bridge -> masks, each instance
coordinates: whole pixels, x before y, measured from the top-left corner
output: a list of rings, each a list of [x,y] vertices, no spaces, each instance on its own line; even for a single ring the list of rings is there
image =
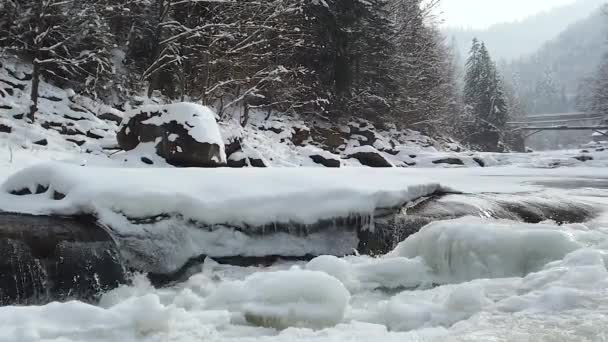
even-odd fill
[[[520,130],[527,132],[525,139],[543,131],[591,131],[605,137],[608,141],[608,116],[603,114],[595,113],[575,112],[569,113],[545,114],[538,114],[529,116],[522,118],[518,121],[508,122],[507,125],[512,127],[514,131]]]

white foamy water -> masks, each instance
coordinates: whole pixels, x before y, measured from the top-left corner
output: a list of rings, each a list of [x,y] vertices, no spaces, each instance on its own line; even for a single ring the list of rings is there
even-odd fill
[[[266,268],[245,268],[221,265],[209,260],[187,281],[170,288],[154,289],[143,276],[136,276],[133,286],[124,286],[104,295],[99,306],[73,302],[40,306],[0,308],[0,341],[371,341],[604,341],[608,336],[608,232],[598,222],[587,225],[531,225],[466,218],[432,224],[400,245],[393,253],[378,259],[366,257],[320,257],[308,263],[285,263]]]

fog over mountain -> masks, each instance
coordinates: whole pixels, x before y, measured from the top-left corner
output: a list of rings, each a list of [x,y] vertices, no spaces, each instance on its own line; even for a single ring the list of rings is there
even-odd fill
[[[532,54],[543,44],[559,35],[567,26],[587,17],[605,3],[605,0],[580,0],[572,4],[543,12],[523,20],[507,23],[497,24],[483,30],[460,28],[447,28],[443,30],[449,39],[454,39],[461,56],[467,56],[471,41],[475,37],[486,43],[491,54],[498,60],[510,60]]]

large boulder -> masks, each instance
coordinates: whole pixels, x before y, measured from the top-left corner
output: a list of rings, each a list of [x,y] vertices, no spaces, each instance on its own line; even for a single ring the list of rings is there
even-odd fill
[[[191,103],[178,103],[167,105],[149,105],[126,113],[117,136],[119,145],[123,150],[133,150],[142,144],[149,143],[154,144],[157,154],[166,160],[169,164],[180,167],[217,167],[226,165],[225,147],[213,111],[207,107]]]
[[[371,146],[362,146],[354,148],[344,151],[348,158],[352,158],[356,159],[363,165],[376,168],[389,168],[394,166],[390,161],[385,158],[383,154]]]
[[[71,218],[5,213],[0,213],[0,292],[0,305],[31,304],[43,304],[50,301],[76,299],[83,301],[94,302],[100,293],[112,289],[125,282],[125,274],[118,248],[110,235],[98,225],[93,217],[83,217]]]

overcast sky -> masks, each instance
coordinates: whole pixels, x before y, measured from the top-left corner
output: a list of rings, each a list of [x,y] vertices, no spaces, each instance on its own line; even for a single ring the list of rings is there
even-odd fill
[[[469,28],[484,28],[496,23],[507,22],[525,18],[526,17],[554,7],[565,5],[573,2],[576,0],[441,0],[440,10],[442,13],[441,17],[445,22],[445,26]]]

